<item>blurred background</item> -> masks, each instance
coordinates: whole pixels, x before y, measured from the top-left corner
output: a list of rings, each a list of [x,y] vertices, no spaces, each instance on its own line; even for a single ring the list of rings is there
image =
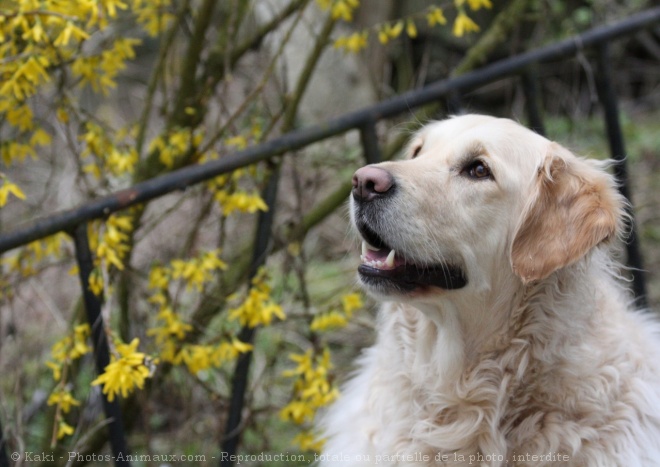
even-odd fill
[[[111,360],[101,376],[96,373],[72,238],[63,232],[5,252],[0,259],[0,420],[5,451],[21,453],[15,464],[31,463],[25,451],[54,453],[62,465],[107,465],[93,455],[110,453],[102,398],[116,400],[123,409],[123,431],[135,465],[168,465],[159,455],[185,454],[179,465],[220,464],[222,451],[254,456],[245,465],[289,465],[313,459],[324,442],[314,430],[314,417],[336,397],[356,355],[374,340],[375,305],[355,284],[360,245],[349,227],[346,204],[352,173],[366,163],[360,131],[352,130],[92,221],[86,226],[94,264],[86,286],[100,303]],[[0,0],[0,236],[32,220],[80,205],[182,168],[219,160],[300,129],[306,129],[418,88],[625,18],[654,6],[651,1],[575,0],[179,0]],[[660,299],[660,171],[660,24],[612,42],[609,59],[626,149],[626,158],[651,310],[656,310]],[[533,74],[546,134],[582,156],[610,158],[597,84],[599,78],[593,51],[582,48],[570,58],[535,64]],[[424,122],[459,112],[477,112],[512,118],[528,124],[528,96],[520,79],[506,78],[375,123],[373,130],[382,158],[397,157],[408,136]],[[259,224],[267,233],[265,249],[254,251]],[[237,406],[236,378],[242,371],[248,380]]]

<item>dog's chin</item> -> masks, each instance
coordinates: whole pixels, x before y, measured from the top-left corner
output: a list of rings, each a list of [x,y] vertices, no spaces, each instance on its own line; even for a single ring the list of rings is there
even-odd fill
[[[404,252],[396,251],[387,245],[383,239],[375,232],[364,225],[357,227],[363,238],[361,260],[362,264],[358,268],[358,272],[361,283],[368,291],[376,295],[386,296],[401,295],[412,295],[434,289],[449,290],[459,289],[467,286],[467,279],[461,267],[448,263],[434,263],[422,264],[409,260]]]

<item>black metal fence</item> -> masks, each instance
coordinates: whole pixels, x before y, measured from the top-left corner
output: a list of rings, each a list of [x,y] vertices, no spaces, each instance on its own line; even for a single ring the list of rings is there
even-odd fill
[[[88,279],[92,269],[92,258],[86,225],[90,221],[106,217],[113,213],[258,162],[265,161],[351,130],[359,129],[365,158],[370,163],[381,160],[375,125],[381,120],[408,113],[413,109],[439,100],[462,94],[506,77],[519,75],[526,100],[526,110],[530,126],[540,133],[544,132],[542,114],[538,105],[536,78],[533,72],[533,65],[548,61],[569,58],[587,49],[596,49],[597,75],[597,90],[602,106],[611,156],[617,163],[614,169],[624,195],[630,198],[625,159],[625,150],[616,94],[613,85],[609,46],[611,42],[653,26],[660,27],[660,7],[655,7],[613,24],[595,28],[583,34],[545,47],[496,62],[458,77],[437,81],[421,89],[408,92],[380,103],[315,126],[286,134],[278,138],[202,165],[189,166],[135,185],[129,188],[69,210],[39,219],[0,235],[0,254],[57,233],[66,232],[73,237],[84,302],[92,333],[97,371],[101,372],[109,362],[109,350],[101,314],[101,300],[89,290]],[[250,352],[239,356],[234,373],[230,410],[222,451],[229,454],[236,453],[240,436],[241,417],[251,357]],[[271,230],[275,211],[278,178],[276,169],[265,190],[264,199],[270,209],[259,217],[251,267],[252,276],[265,260],[269,249]],[[104,395],[104,410],[108,419],[109,439],[114,457],[128,452],[121,411],[118,401],[109,402]],[[635,228],[632,224],[626,246],[629,264],[632,268],[634,292],[640,304],[644,305],[646,295],[642,264]],[[0,467],[10,465],[0,425]],[[238,338],[245,342],[253,342],[255,330],[245,327]],[[115,465],[128,465],[128,461],[118,461]],[[229,460],[220,465],[233,465]]]

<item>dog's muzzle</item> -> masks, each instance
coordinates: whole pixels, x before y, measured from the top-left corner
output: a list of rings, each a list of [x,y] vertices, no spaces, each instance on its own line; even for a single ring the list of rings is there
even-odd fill
[[[461,268],[446,263],[436,264],[418,264],[408,261],[404,251],[396,251],[387,244],[387,233],[384,227],[392,221],[387,217],[388,202],[397,192],[396,180],[391,173],[384,169],[376,166],[365,166],[354,173],[352,195],[356,226],[363,239],[361,261],[358,271],[363,284],[384,293],[399,292],[411,292],[421,287],[433,286],[448,290],[465,287],[467,281]],[[393,222],[405,222],[405,219],[398,219]],[[393,229],[395,224],[391,224]]]

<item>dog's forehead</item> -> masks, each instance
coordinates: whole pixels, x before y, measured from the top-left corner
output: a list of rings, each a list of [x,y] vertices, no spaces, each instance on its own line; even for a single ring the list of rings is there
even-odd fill
[[[421,146],[425,149],[442,157],[451,154],[459,158],[465,150],[471,150],[475,147],[485,148],[490,155],[508,158],[512,157],[517,158],[516,154],[521,153],[526,154],[526,158],[535,158],[531,155],[535,153],[540,155],[550,142],[543,137],[517,123],[512,120],[480,115],[465,115],[431,123],[426,125],[418,131],[411,141],[412,147]]]

